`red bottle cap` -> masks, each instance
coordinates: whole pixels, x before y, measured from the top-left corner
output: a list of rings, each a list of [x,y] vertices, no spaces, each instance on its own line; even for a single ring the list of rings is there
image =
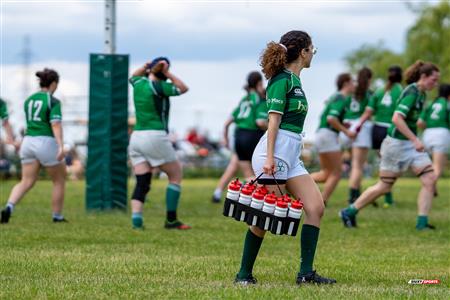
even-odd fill
[[[263,186],[259,188],[261,193],[265,195],[267,195],[269,192],[264,184]]]
[[[298,209],[302,209],[303,207],[303,203],[299,200],[294,200],[293,202],[292,200],[291,207],[291,208]]]
[[[258,189],[257,191],[253,193],[253,198],[260,200],[263,200],[265,195],[260,192]]]
[[[277,201],[276,206],[280,208],[286,208],[288,207],[288,203],[284,201]]]
[[[229,189],[234,191],[238,191],[240,190],[242,185],[238,179],[237,179],[233,181],[229,184],[228,189],[229,187]]]
[[[290,197],[286,194],[282,196],[283,200],[284,201],[288,203],[291,203],[292,202],[292,198]]]
[[[241,194],[248,195],[246,196],[251,196],[253,192],[254,191],[250,188],[246,186],[245,185],[241,191]]]
[[[270,193],[265,196],[265,202],[269,204],[275,204],[277,199],[276,195],[274,193]]]

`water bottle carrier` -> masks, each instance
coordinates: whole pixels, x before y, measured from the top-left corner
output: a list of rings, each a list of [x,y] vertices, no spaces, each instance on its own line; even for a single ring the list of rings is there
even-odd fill
[[[262,230],[268,231],[276,235],[283,235],[296,236],[298,231],[299,224],[301,219],[293,218],[288,216],[284,217],[279,217],[274,215],[241,203],[237,200],[226,198],[224,204],[223,215],[234,219],[237,221],[244,222],[250,226],[256,226]],[[250,183],[254,184],[263,174],[262,172],[255,180]],[[275,182],[280,192],[282,191],[274,176]]]

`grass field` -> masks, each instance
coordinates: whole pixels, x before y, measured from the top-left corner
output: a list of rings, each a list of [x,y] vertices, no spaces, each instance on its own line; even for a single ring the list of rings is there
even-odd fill
[[[78,299],[97,298],[177,298],[234,298],[249,299],[324,298],[328,299],[407,298],[449,299],[449,211],[450,203],[449,179],[440,182],[440,197],[435,200],[430,218],[431,223],[437,226],[437,231],[418,232],[414,229],[416,213],[416,198],[419,188],[417,179],[400,179],[395,189],[396,206],[389,209],[369,207],[359,215],[359,229],[344,229],[337,215],[339,209],[345,205],[347,181],[343,181],[326,209],[315,263],[318,273],[338,279],[338,285],[321,287],[313,286],[296,287],[295,280],[299,265],[299,237],[278,237],[268,234],[256,263],[254,274],[259,280],[258,286],[245,288],[234,286],[232,282],[239,266],[246,226],[221,215],[222,206],[210,203],[210,196],[215,184],[215,180],[188,180],[184,182],[180,213],[181,219],[194,227],[190,232],[168,231],[162,228],[165,214],[164,195],[165,181],[155,181],[145,213],[146,231],[131,230],[128,214],[118,212],[99,214],[86,214],[84,207],[84,182],[69,182],[67,188],[65,214],[70,224],[51,224],[50,209],[51,182],[40,182],[16,209],[10,224],[0,226],[0,299],[19,298],[74,298]],[[440,279],[440,285],[407,285],[408,279]],[[14,182],[0,182],[0,198],[2,207]]]

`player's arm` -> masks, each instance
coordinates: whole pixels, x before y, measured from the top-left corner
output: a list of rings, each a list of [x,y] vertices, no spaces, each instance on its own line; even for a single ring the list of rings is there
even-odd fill
[[[264,131],[268,129],[268,122],[266,120],[260,119],[261,120],[256,120],[256,124],[260,129]]]
[[[404,118],[405,118],[401,113],[397,112],[395,112],[392,119],[393,124],[394,124],[399,131],[413,143],[417,151],[421,152],[424,151],[424,146],[420,140],[417,137],[411,130],[408,126]]]
[[[14,136],[12,128],[8,120],[9,119],[4,119],[2,123],[6,134],[6,138],[5,142],[8,144],[14,144]]]
[[[330,103],[331,106],[329,112],[327,116],[327,120],[328,124],[338,131],[342,132],[346,135],[351,138],[354,138],[356,135],[356,133],[351,131],[340,122],[339,117],[341,115],[344,113],[346,103],[344,102],[346,101],[339,100],[341,101],[336,101],[332,103]]]
[[[50,121],[53,134],[57,143],[59,150],[58,148],[57,160],[61,161],[64,158],[63,141],[62,118],[60,102],[53,99],[52,100],[52,107],[50,113]]]
[[[170,72],[168,68],[170,66],[164,61],[159,62],[164,65],[162,72],[172,83],[178,90],[179,92],[179,94],[183,94],[187,92],[188,90],[188,88],[186,84],[180,79],[176,76]]]
[[[426,115],[429,107],[428,107],[424,109],[423,109],[421,113],[417,122],[418,129],[419,128],[423,130],[426,129],[427,125],[426,124]]]
[[[360,118],[359,123],[356,128],[356,130],[358,133],[360,129],[367,120],[371,119],[375,110],[376,105],[378,98],[378,93],[374,93],[370,98],[368,103],[366,107],[364,112]]]
[[[268,122],[267,121],[268,117],[267,110],[267,106],[265,102],[260,102],[262,103],[258,104],[256,112],[256,120],[255,122],[258,127],[262,130],[264,131],[267,130],[268,126]]]
[[[267,133],[267,158],[265,164],[263,168],[264,169],[264,173],[269,174],[273,174],[275,170],[274,169],[275,165],[274,161],[275,143],[279,128],[281,121],[282,115],[278,113],[274,112],[269,112],[269,119]]]
[[[356,137],[356,132],[351,131],[340,122],[339,119],[333,116],[328,116],[327,118],[327,122],[335,129],[341,132],[342,132],[350,138],[352,138]]]
[[[359,131],[359,130],[366,121],[372,118],[373,112],[373,111],[370,107],[366,107],[366,108],[363,114],[360,118],[359,124],[357,125],[356,130],[358,133]]]
[[[405,120],[409,112],[414,105],[416,100],[415,95],[411,94],[401,99],[396,108],[392,118],[393,123],[400,132],[412,142],[413,142],[417,151],[424,151],[424,146],[417,137],[408,126]]]
[[[142,66],[133,72],[132,77],[139,77],[146,76],[147,71],[149,63],[148,61],[147,63],[146,63]]]
[[[234,118],[233,117],[229,117],[231,118],[228,118],[224,125],[224,128],[223,139],[225,147],[229,148],[229,141],[228,137],[229,133],[229,129],[230,125],[234,122]]]
[[[268,118],[267,141],[267,157],[263,167],[264,174],[274,174],[275,168],[274,151],[275,153],[275,143],[284,110],[287,102],[286,95],[288,88],[288,82],[284,79],[275,82],[267,88]]]

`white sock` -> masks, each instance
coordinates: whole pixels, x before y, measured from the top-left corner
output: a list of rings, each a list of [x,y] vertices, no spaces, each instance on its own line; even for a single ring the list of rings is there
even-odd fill
[[[13,212],[15,205],[13,203],[9,202],[8,201],[6,207],[10,209],[11,213]]]
[[[54,219],[60,220],[64,219],[63,215],[59,213],[53,213],[53,215],[52,215]]]
[[[214,197],[217,198],[221,198],[222,194],[222,190],[220,188],[216,188],[214,192]]]

